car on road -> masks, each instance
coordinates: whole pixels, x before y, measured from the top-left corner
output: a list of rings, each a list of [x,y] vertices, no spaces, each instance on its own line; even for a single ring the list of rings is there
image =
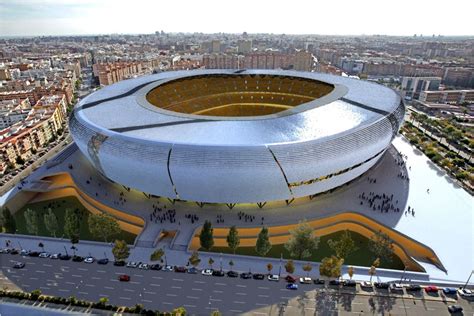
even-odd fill
[[[374,285],[376,288],[381,289],[388,289],[390,285],[388,284],[390,283],[382,282],[375,282]]]
[[[289,283],[293,283],[297,282],[297,278],[291,275],[287,275],[285,278],[285,280]]]
[[[430,285],[425,287],[425,292],[430,293],[437,293],[439,289],[438,287],[433,285]]]
[[[473,297],[474,295],[474,293],[469,289],[462,288],[458,289],[459,296],[460,295],[464,297]]]
[[[355,287],[356,285],[356,281],[349,279],[351,280],[345,280],[344,279],[343,286],[348,287]]]
[[[222,277],[226,275],[225,274],[222,270],[215,270],[212,272],[212,276]]]
[[[31,257],[39,257],[40,253],[41,252],[34,251],[30,251],[28,255]]]
[[[25,267],[25,263],[21,262],[16,262],[13,266],[13,268],[17,269],[21,269]]]
[[[91,256],[89,256],[85,258],[84,261],[85,263],[92,264],[94,261],[95,263],[95,258]]]
[[[130,281],[130,276],[125,274],[119,276],[119,281],[126,282]]]
[[[245,279],[250,279],[252,278],[252,274],[249,272],[245,272],[240,274],[240,278]]]
[[[71,258],[71,256],[67,254],[62,255],[61,253],[59,256],[60,261],[61,260],[70,260]]]
[[[9,254],[14,255],[19,254],[19,253],[18,249],[13,249],[15,248],[11,249],[10,248]]]
[[[368,281],[364,281],[360,283],[361,288],[373,288],[373,283]]]
[[[267,277],[269,281],[276,281],[278,282],[279,280],[279,276],[275,274],[271,275],[267,275],[269,276]]]
[[[421,286],[416,284],[410,284],[410,285],[406,287],[406,291],[410,292],[414,292],[419,291],[421,290]]]
[[[52,259],[60,259],[58,258],[62,255],[59,253],[55,253],[51,254],[49,258]]]
[[[22,256],[28,256],[30,252],[29,250],[23,249],[22,249],[20,253]],[[7,253],[11,252],[7,250],[9,250],[10,249],[6,249]]]
[[[314,279],[313,282],[315,285],[323,285],[325,284],[325,280],[318,279]]]
[[[155,270],[157,271],[162,269],[162,266],[159,264],[152,264],[151,266],[150,264],[150,268],[151,270]]]
[[[458,305],[452,305],[448,306],[448,311],[451,313],[461,313],[463,310],[462,306]]]
[[[162,269],[162,271],[167,272],[172,272],[174,270],[173,267],[174,266],[169,265],[165,265]]]
[[[50,257],[50,254],[46,252],[42,252],[39,254],[39,258],[46,258]]]
[[[292,290],[296,290],[298,289],[298,285],[294,283],[289,283],[286,285],[286,289]]]
[[[403,289],[403,285],[398,283],[393,283],[390,285],[390,289],[393,290],[398,291],[402,291]]]
[[[174,269],[175,272],[180,273],[186,273],[187,270],[186,269],[184,266],[175,266]]]
[[[84,260],[84,258],[80,256],[76,256],[78,255],[72,257],[72,261],[77,262],[83,262]]]
[[[442,289],[443,293],[447,295],[452,295],[457,293],[457,289],[455,288],[446,287]]]
[[[331,280],[329,281],[329,285],[338,286],[342,283],[341,282],[339,279],[334,279],[336,280]]]
[[[228,278],[229,277],[235,278],[239,276],[239,274],[237,272],[233,271],[228,271],[227,274]]]
[[[116,266],[125,266],[126,264],[126,262],[121,260],[117,261],[114,261],[113,265]]]
[[[213,272],[213,270],[211,269],[206,269],[202,270],[201,274],[205,276],[212,276]]]
[[[312,283],[312,279],[309,277],[300,277],[299,282],[302,284],[310,284]]]
[[[97,262],[98,264],[105,265],[109,262],[109,259],[107,258],[102,258],[104,259],[99,259]]]
[[[145,263],[140,263],[138,266],[138,268],[144,270],[148,270],[149,268],[149,264]]]
[[[187,268],[187,273],[192,274],[197,274],[199,273],[199,269],[195,268],[197,267],[192,267],[188,269]]]
[[[265,275],[263,274],[256,273],[258,274],[253,274],[253,279],[258,280],[263,280],[265,277]]]
[[[127,263],[126,267],[131,268],[137,268],[139,264],[139,263],[132,261],[131,261]]]

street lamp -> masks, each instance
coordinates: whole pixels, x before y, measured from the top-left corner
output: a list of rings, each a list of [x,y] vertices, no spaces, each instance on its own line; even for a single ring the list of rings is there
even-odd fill
[[[220,271],[222,271],[222,253],[220,253]]]
[[[279,273],[278,274],[280,278],[281,275],[282,261],[282,253],[281,253],[279,265]]]
[[[474,272],[474,270],[472,270],[467,280],[465,285],[464,286],[464,290],[466,288],[472,275]]]

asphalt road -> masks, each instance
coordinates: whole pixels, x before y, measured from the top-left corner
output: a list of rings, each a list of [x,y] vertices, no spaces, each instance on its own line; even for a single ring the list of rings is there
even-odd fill
[[[183,305],[189,313],[195,315],[209,315],[212,309],[217,309],[225,315],[243,314],[252,315],[352,315],[356,314],[417,315],[448,315],[447,306],[452,302],[444,302],[439,294],[431,297],[421,292],[418,297],[389,295],[388,291],[378,292],[365,292],[360,290],[356,293],[354,289],[342,289],[312,285],[299,285],[299,290],[286,290],[284,281],[276,282],[265,280],[245,280],[238,278],[218,277],[169,272],[134,269],[114,266],[110,263],[106,265],[79,263],[68,261],[23,257],[18,255],[0,254],[1,271],[13,282],[26,291],[39,289],[45,294],[67,297],[73,295],[81,299],[96,301],[102,297],[108,297],[111,304],[131,306],[139,302],[149,309],[170,310]],[[465,315],[473,315],[474,303],[461,299],[457,302],[464,307]],[[128,274],[131,278],[130,282],[118,282],[119,274]],[[25,268],[17,270],[12,268],[15,261],[20,261],[26,264]]]

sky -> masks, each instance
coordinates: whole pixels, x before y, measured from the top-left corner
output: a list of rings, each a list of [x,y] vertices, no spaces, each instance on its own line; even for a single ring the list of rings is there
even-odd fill
[[[474,35],[474,0],[452,0],[448,1],[432,0],[308,0],[237,0],[233,1],[213,0],[95,0],[0,0],[0,36],[76,35],[117,33],[122,34],[145,34],[163,30],[167,32],[241,33],[245,31],[249,33],[346,35],[407,35],[422,34],[427,36],[436,35]]]

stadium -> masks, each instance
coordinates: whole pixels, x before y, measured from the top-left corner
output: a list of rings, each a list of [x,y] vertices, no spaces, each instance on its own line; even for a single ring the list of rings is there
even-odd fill
[[[123,81],[101,89],[82,100],[75,108],[70,118],[70,129],[77,146],[97,171],[112,181],[148,194],[178,200],[206,203],[261,203],[310,196],[336,188],[360,176],[376,164],[390,145],[403,120],[405,108],[398,94],[390,89],[374,83],[343,77],[324,74],[277,70],[200,70],[169,72]]]

